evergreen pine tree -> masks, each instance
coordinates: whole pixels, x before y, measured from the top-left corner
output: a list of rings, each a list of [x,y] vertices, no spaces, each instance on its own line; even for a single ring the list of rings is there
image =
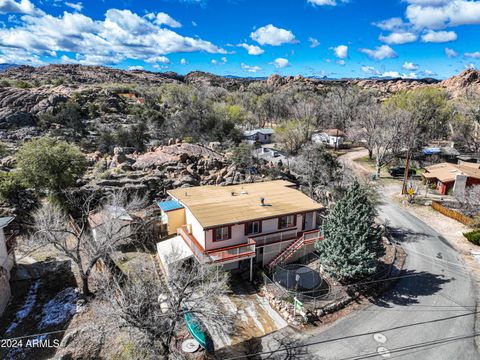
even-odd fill
[[[324,239],[317,242],[316,248],[320,254],[320,258],[325,271],[338,280],[352,281],[375,273],[379,258],[384,255],[385,251],[381,238],[380,228],[375,223],[376,212],[373,203],[369,200],[366,190],[356,182],[348,188],[344,196],[334,207],[325,222],[323,231]]]

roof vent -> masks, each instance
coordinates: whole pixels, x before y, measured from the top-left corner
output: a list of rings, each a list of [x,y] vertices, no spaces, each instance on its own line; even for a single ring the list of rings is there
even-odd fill
[[[265,206],[265,198],[261,197],[260,200],[260,204],[261,206]]]

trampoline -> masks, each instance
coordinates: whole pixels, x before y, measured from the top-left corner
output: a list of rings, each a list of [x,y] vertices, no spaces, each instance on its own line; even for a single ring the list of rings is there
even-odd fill
[[[287,290],[295,292],[310,292],[314,291],[322,286],[322,279],[319,273],[313,269],[307,266],[299,264],[289,264],[282,267],[277,266],[273,275],[273,280]]]

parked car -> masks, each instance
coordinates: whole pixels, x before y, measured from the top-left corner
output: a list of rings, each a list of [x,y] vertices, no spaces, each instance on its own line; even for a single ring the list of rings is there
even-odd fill
[[[405,167],[397,166],[399,167],[393,167],[389,169],[389,174],[393,177],[397,177],[404,176],[405,172]],[[408,173],[409,176],[415,176],[416,174],[416,170],[414,169],[409,168]]]

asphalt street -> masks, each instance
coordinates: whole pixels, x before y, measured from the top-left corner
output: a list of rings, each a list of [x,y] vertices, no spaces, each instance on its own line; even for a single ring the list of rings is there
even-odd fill
[[[475,346],[475,292],[468,270],[464,265],[460,256],[438,232],[387,199],[379,208],[379,216],[393,231],[395,240],[403,246],[407,254],[404,270],[394,288],[379,299],[372,300],[372,304],[338,321],[327,330],[313,336],[278,334],[262,338],[262,352],[288,348],[288,351],[261,354],[262,358],[289,359],[387,359],[480,359]]]

